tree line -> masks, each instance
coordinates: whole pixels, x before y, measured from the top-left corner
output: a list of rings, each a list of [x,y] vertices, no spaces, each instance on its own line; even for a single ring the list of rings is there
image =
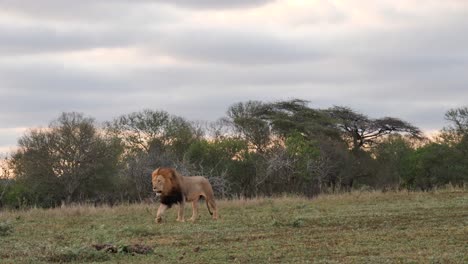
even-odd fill
[[[46,128],[33,129],[25,133],[18,141],[18,149],[6,157],[1,164],[0,179],[0,206],[21,208],[31,206],[52,207],[64,204],[81,202],[102,203],[139,202],[153,198],[150,175],[155,168],[162,166],[172,166],[185,175],[203,175],[209,178],[219,198],[265,196],[292,193],[311,197],[321,193],[348,191],[353,189],[408,190],[428,190],[447,185],[465,186],[468,181],[468,108],[450,109],[444,116],[451,124],[442,129],[434,139],[428,140],[418,128],[409,123],[395,117],[372,118],[347,107],[336,106],[328,109],[312,108],[306,100],[294,99],[286,101],[272,102],[250,101],[237,103],[229,107],[224,117],[215,122],[193,122],[160,110],[145,110],[120,116],[111,121],[99,124],[92,118],[80,113],[63,113]]]

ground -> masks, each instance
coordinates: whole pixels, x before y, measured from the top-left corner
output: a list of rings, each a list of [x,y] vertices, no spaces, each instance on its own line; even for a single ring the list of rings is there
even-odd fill
[[[170,209],[165,216],[163,224],[156,224],[154,220],[158,204],[123,205],[114,207],[75,206],[67,208],[47,209],[31,209],[24,211],[0,211],[0,263],[100,262],[107,263],[414,263],[468,263],[468,190],[448,190],[422,193],[416,192],[358,192],[336,195],[325,195],[312,199],[296,197],[263,198],[244,200],[219,201],[220,217],[218,221],[211,220],[204,204],[200,206],[200,219],[195,223],[176,223],[176,208]],[[190,216],[190,205],[185,214]],[[148,249],[138,252],[135,248]]]

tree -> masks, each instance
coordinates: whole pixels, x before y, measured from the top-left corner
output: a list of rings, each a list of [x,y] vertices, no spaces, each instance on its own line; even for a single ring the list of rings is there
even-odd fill
[[[167,166],[175,167],[179,169],[185,155],[191,144],[201,137],[202,132],[194,127],[191,123],[180,117],[173,116],[164,111],[156,111],[147,109],[142,111],[120,116],[111,122],[106,123],[106,129],[109,134],[119,139],[125,147],[126,151],[122,162],[124,165],[120,173],[122,180],[129,184],[126,192],[135,199],[141,200],[151,194],[151,179],[150,174],[156,167]]]
[[[449,175],[444,175],[444,179],[449,180],[451,184],[458,185],[462,185],[468,183],[468,107],[463,107],[459,108],[451,109],[445,114],[445,119],[451,123],[442,129],[442,131],[436,140],[436,143],[447,150],[442,159],[445,160],[445,166],[447,166],[447,171],[451,171]]]
[[[0,208],[3,207],[5,194],[7,193],[9,187],[13,181],[12,176],[10,161],[7,155],[4,158],[0,160]]]
[[[157,140],[163,140],[166,129],[170,121],[170,115],[164,111],[155,111],[146,109],[140,112],[136,112],[126,115],[122,115],[111,122],[107,122],[106,125],[108,132],[114,135],[122,140],[127,150],[133,152],[144,151],[148,153],[150,151],[150,147],[152,143]]]
[[[244,177],[250,175],[237,175],[235,169],[239,163],[242,163],[249,151],[248,144],[245,140],[234,138],[219,138],[211,140],[203,139],[191,144],[189,149],[186,153],[186,162],[185,166],[191,175],[203,175],[209,178],[215,191],[215,193],[224,197],[228,194],[228,191],[239,191],[232,188],[232,183],[238,181]],[[238,188],[242,189],[243,187]]]
[[[164,111],[156,111],[147,109],[140,112],[135,112],[127,115],[123,115],[111,122],[106,123],[106,127],[108,132],[122,140],[128,150],[133,153],[143,151],[149,153],[155,148],[159,151],[171,151],[177,156],[174,158],[182,158],[184,152],[192,142],[201,136],[201,132],[197,130],[190,123],[181,117],[173,116]]]
[[[310,196],[316,192],[312,189],[319,184],[318,181],[314,187],[313,181],[312,183],[315,173],[311,169],[311,165],[313,161],[318,159],[319,154],[319,150],[315,142],[305,137],[302,133],[297,132],[291,134],[286,138],[285,143],[286,150],[289,155],[290,159],[294,160],[294,169],[289,180],[292,185],[292,189],[296,189],[296,191],[308,194]],[[306,188],[297,188],[301,186]]]
[[[372,146],[384,137],[388,135],[395,134],[409,135],[410,136],[419,139],[423,138],[422,132],[416,127],[407,122],[401,120],[397,118],[390,117],[386,117],[378,119],[372,119],[362,114],[358,113],[347,107],[336,106],[328,110],[330,116],[335,119],[337,127],[341,130],[345,138],[349,141],[353,151],[355,152],[361,149]]]
[[[63,187],[55,173],[54,164],[56,164],[53,148],[51,131],[46,129],[35,129],[30,131],[19,139],[18,144],[19,148],[12,156],[11,165],[12,163],[13,171],[19,186],[23,186],[16,195],[16,200],[18,200],[17,207],[24,201],[30,205],[32,204],[40,206],[50,207],[58,204],[64,197]]]
[[[31,202],[38,205],[51,206],[58,204],[63,199],[69,203],[73,201],[82,201],[89,198],[94,198],[112,191],[113,183],[113,178],[116,174],[121,148],[117,141],[106,138],[100,134],[92,118],[86,117],[79,113],[63,113],[59,118],[52,122],[47,129],[41,129],[33,130],[25,135],[18,141],[19,149],[13,156],[12,162],[16,176],[21,183],[28,187]]]
[[[288,101],[282,101],[266,104],[262,113],[261,118],[271,124],[272,129],[277,136],[284,139],[290,135],[299,133],[303,136],[305,140],[312,141],[319,137],[324,138],[329,138],[338,139],[339,134],[337,130],[334,126],[333,120],[322,110],[315,109],[308,107],[308,101],[297,99],[293,99]]]
[[[415,150],[402,161],[404,168],[402,171],[403,186],[409,189],[419,189],[425,191],[430,190],[438,186],[442,186],[449,183],[454,183],[456,184],[460,175],[465,175],[466,168],[460,167],[458,157],[450,146],[446,144],[431,143]]]
[[[468,135],[468,107],[461,107],[463,108],[458,108],[449,110],[445,115],[445,119],[451,122],[452,122],[452,124],[444,129],[447,131],[450,131],[459,135]]]
[[[439,142],[448,144],[460,151],[460,155],[462,155],[468,158],[468,107],[464,107],[462,108],[452,109],[448,111],[445,115],[445,120],[452,122],[448,126],[443,128],[442,132],[439,137]]]
[[[312,159],[308,165],[308,169],[313,175],[313,179],[318,193],[331,191],[332,192],[338,191],[349,186],[351,181],[355,176],[355,171],[353,170],[355,163],[355,158],[349,151],[346,144],[342,141],[322,139],[322,140],[317,141],[318,155],[313,159]]]
[[[196,129],[191,123],[180,117],[172,117],[169,122],[166,129],[165,137],[166,145],[170,146],[170,150],[179,161],[183,159],[186,152],[189,148],[191,144],[202,138],[203,133],[200,129]]]
[[[269,125],[267,122],[261,119],[261,115],[265,111],[263,103],[258,101],[246,101],[248,102],[235,104],[228,108],[226,120],[225,121],[233,126],[235,130],[239,135],[250,143],[254,150],[261,153],[265,152],[270,142],[270,137],[271,133]]]
[[[396,134],[397,135],[392,135],[385,139],[374,149],[373,153],[375,156],[378,168],[376,171],[376,175],[374,179],[372,179],[372,184],[378,188],[387,189],[397,189],[404,186],[404,176],[406,168],[403,166],[405,160],[409,158],[409,156],[413,154],[414,150],[412,142],[406,138]]]

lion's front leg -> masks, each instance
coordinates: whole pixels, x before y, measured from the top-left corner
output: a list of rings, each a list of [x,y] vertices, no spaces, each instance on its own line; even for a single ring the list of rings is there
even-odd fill
[[[162,216],[164,212],[165,212],[168,207],[167,205],[161,203],[158,209],[157,214],[155,221],[157,223],[161,223],[162,221]]]
[[[184,215],[185,201],[181,201],[179,204],[179,208],[178,213],[177,221],[181,222],[185,222]]]

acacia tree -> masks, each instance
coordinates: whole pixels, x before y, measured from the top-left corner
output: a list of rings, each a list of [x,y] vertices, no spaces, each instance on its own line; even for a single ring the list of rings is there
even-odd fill
[[[259,101],[248,101],[244,103],[240,102],[233,105],[227,110],[227,118],[224,119],[227,124],[231,124],[234,128],[234,129],[240,137],[248,141],[255,151],[261,153],[265,152],[270,142],[271,131],[268,123],[264,120],[261,117],[265,110],[265,104]]]
[[[337,130],[334,126],[333,120],[325,113],[321,110],[312,108],[308,106],[308,101],[298,99],[294,99],[287,101],[282,101],[266,104],[261,118],[270,124],[275,135],[285,140],[289,136],[299,133],[308,141],[315,141],[318,137],[326,139],[325,138],[339,139],[339,135]]]
[[[256,193],[264,191],[268,193],[286,191],[305,193],[313,196],[318,190],[314,181],[317,171],[313,169],[311,164],[319,156],[318,145],[321,141],[334,140],[341,140],[337,129],[329,116],[321,110],[310,108],[307,101],[296,99],[292,100],[269,103],[250,101],[233,105],[228,112],[228,118],[242,138],[246,139],[254,147],[249,156],[251,176],[245,183],[249,185],[252,192]]]
[[[392,134],[399,134],[408,135],[415,138],[422,139],[423,137],[422,133],[419,128],[397,118],[387,117],[376,119],[369,118],[368,116],[358,113],[347,107],[336,106],[327,110],[331,117],[335,120],[337,126],[342,132],[345,138],[349,140],[353,151],[357,151],[373,145],[385,136]]]
[[[283,142],[289,155],[289,160],[294,163],[291,175],[287,182],[296,182],[295,191],[303,193],[309,196],[315,195],[323,190],[324,185],[335,189],[336,185],[340,185],[347,180],[348,176],[341,173],[339,166],[343,167],[348,162],[343,162],[347,153],[347,149],[339,146],[343,146],[343,142],[333,120],[326,111],[309,107],[309,102],[298,99],[294,99],[286,101],[281,101],[268,104],[262,118],[271,124],[274,135]]]

